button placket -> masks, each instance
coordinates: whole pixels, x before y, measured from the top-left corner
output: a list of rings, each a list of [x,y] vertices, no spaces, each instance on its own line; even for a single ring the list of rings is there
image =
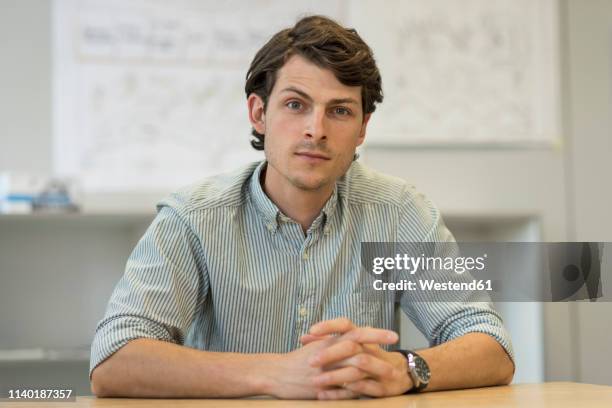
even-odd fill
[[[302,250],[300,266],[300,273],[298,283],[299,289],[296,321],[298,322],[296,329],[298,338],[309,331],[307,326],[309,312],[307,298],[305,291],[308,287],[308,283],[307,279],[308,273],[307,268],[308,253],[307,249],[303,249],[307,246],[306,243],[302,246]]]

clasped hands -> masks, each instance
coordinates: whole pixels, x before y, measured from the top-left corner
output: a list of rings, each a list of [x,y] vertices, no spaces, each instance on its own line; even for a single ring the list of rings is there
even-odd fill
[[[308,334],[302,336],[299,341],[304,346],[286,355],[282,384],[278,384],[276,395],[281,398],[347,399],[363,396],[382,397],[402,394],[413,387],[404,356],[396,352],[388,352],[379,346],[397,343],[399,338],[396,332],[368,327],[357,327],[348,318],[339,318],[318,323],[312,326]]]

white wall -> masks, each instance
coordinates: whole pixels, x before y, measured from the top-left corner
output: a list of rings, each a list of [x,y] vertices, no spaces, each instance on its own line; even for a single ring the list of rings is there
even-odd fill
[[[571,145],[567,163],[570,175],[568,199],[572,229],[569,235],[569,239],[583,241],[612,241],[612,188],[610,182],[612,174],[612,105],[611,101],[612,83],[612,2],[605,0],[584,1],[574,0],[567,3],[567,48],[566,57],[568,106],[567,127]],[[612,384],[612,354],[609,349],[612,342],[612,304],[577,304],[570,310],[571,322],[571,334],[575,353],[573,357],[576,377],[585,382]]]
[[[51,170],[51,91],[50,0],[0,0],[0,170],[4,169],[21,170],[35,172],[47,172]]]

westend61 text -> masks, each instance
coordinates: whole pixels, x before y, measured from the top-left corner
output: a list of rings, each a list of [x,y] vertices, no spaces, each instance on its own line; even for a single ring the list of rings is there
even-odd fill
[[[432,279],[427,280],[423,279],[419,279],[417,282],[403,279],[397,282],[384,282],[381,280],[376,280],[372,283],[375,290],[404,291],[413,291],[417,290],[428,291],[493,291],[491,280],[473,280],[469,282],[454,282],[452,281],[438,282]]]

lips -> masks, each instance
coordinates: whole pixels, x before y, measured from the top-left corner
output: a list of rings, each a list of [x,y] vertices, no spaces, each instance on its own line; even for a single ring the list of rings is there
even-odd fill
[[[296,152],[295,154],[302,157],[312,159],[326,160],[330,160],[330,158],[320,153],[310,152]]]

